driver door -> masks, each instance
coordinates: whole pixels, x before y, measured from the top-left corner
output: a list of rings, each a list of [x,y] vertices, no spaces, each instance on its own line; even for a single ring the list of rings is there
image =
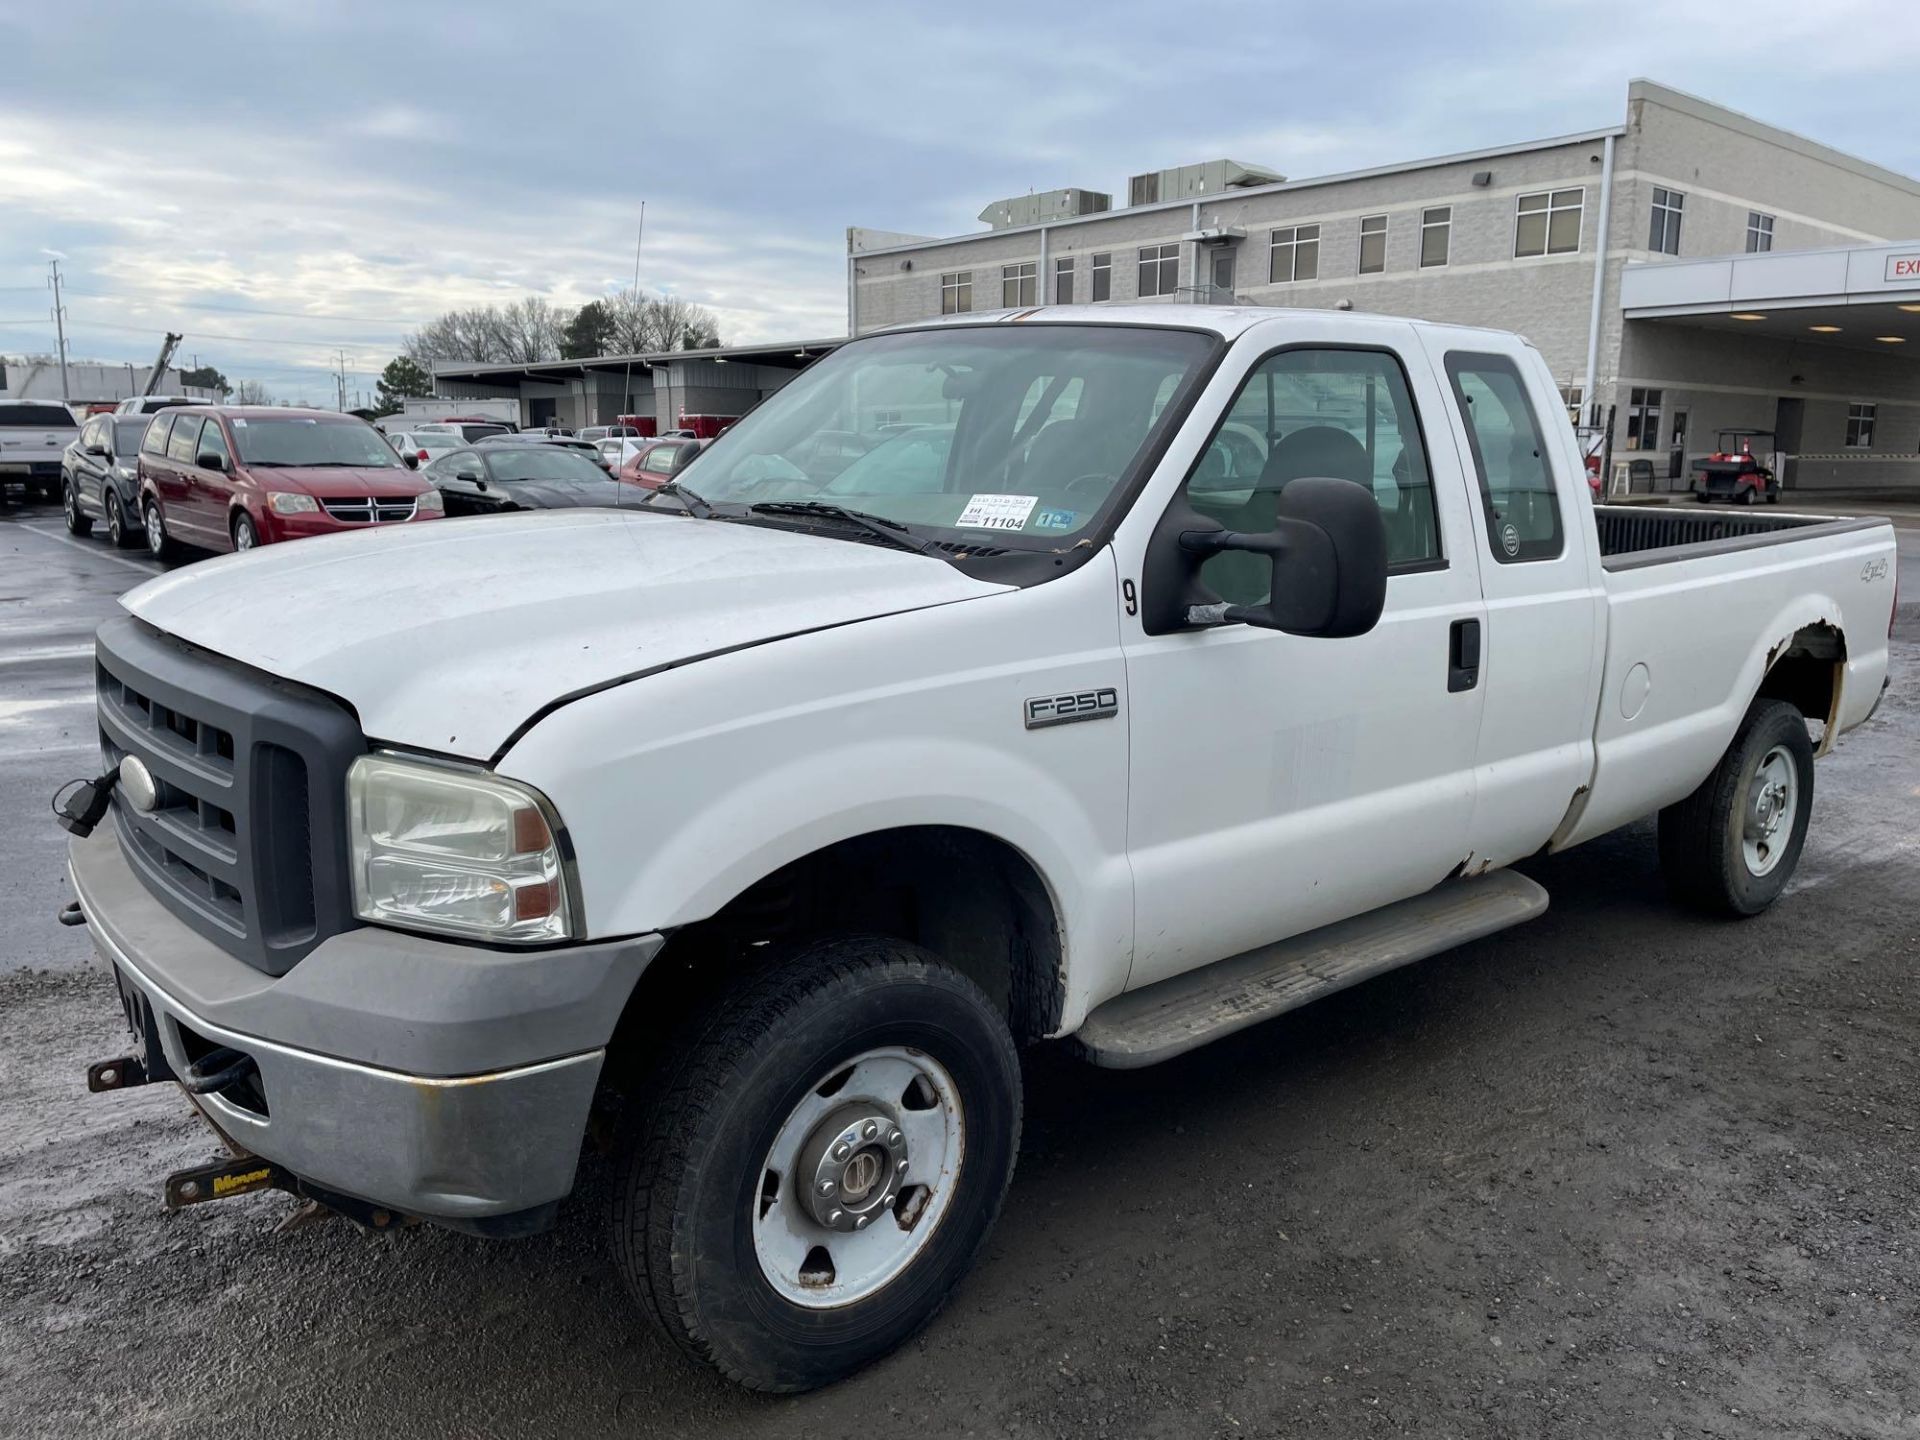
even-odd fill
[[[1390,570],[1384,615],[1368,635],[1339,639],[1306,638],[1237,624],[1148,636],[1137,616],[1122,616],[1130,725],[1129,849],[1136,885],[1136,947],[1130,989],[1426,891],[1472,859],[1468,854],[1483,688],[1469,656],[1486,620],[1460,462],[1446,430],[1445,399],[1408,325],[1384,320],[1363,330],[1346,316],[1337,329],[1304,316],[1285,321],[1286,345],[1262,354],[1257,330],[1238,343],[1253,359],[1232,402],[1180,486],[1193,506],[1233,530],[1272,530],[1280,491],[1295,478],[1332,475],[1370,487],[1388,525]],[[1263,558],[1230,552],[1208,560],[1201,576],[1224,600],[1251,605],[1265,600],[1270,573]],[[1123,575],[1142,573],[1122,548]]]

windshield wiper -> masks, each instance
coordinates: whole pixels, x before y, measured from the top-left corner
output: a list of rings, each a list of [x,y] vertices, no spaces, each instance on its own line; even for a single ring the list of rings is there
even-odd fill
[[[689,512],[697,518],[710,518],[713,514],[712,505],[706,499],[677,481],[667,479],[651,492],[656,495],[667,495],[680,500]]]
[[[818,516],[841,520],[857,526],[876,538],[893,546],[924,554],[936,549],[936,542],[912,535],[908,526],[901,522],[827,502],[810,500],[760,502],[747,507],[750,514]]]

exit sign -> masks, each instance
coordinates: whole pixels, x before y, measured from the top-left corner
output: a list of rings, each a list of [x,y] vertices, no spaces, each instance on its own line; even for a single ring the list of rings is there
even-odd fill
[[[1885,268],[1885,281],[1920,284],[1920,254],[1900,254],[1887,257]]]

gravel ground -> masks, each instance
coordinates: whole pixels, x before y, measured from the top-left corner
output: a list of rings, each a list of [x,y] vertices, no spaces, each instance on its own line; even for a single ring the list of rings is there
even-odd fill
[[[85,704],[19,707],[84,689],[85,662],[64,654],[143,563],[58,543],[45,518],[1,528],[0,664],[0,799],[8,815],[0,909],[0,1434],[178,1436],[246,1429],[281,1436],[999,1436],[1911,1436],[1920,1430],[1920,1376],[1915,1372],[1920,973],[1920,608],[1902,607],[1895,687],[1877,718],[1820,765],[1814,829],[1793,890],[1770,914],[1742,925],[1696,921],[1665,903],[1645,825],[1527,868],[1554,896],[1543,920],[1373,982],[1156,1070],[1102,1073],[1051,1049],[1028,1055],[1029,1122],[1011,1202],[981,1267],[918,1342],[833,1391],[781,1401],[743,1395],[670,1355],[627,1303],[597,1230],[607,1178],[595,1168],[555,1234],[495,1245],[430,1229],[369,1236],[340,1221],[279,1235],[288,1199],[256,1195],[169,1217],[157,1198],[161,1176],[218,1148],[175,1091],[86,1095],[83,1066],[124,1048],[114,1000],[79,936],[47,918],[64,893],[59,844],[39,805],[85,754]]]

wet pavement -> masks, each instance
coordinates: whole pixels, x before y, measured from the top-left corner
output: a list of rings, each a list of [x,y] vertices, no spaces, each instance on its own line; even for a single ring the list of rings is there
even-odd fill
[[[830,1392],[774,1402],[740,1394],[668,1353],[628,1304],[599,1230],[607,1176],[594,1164],[556,1233],[495,1245],[429,1229],[373,1238],[337,1221],[282,1236],[285,1197],[254,1196],[171,1216],[159,1204],[160,1177],[217,1151],[175,1091],[86,1095],[83,1066],[123,1047],[111,990],[89,965],[86,934],[53,921],[68,892],[47,796],[94,765],[88,636],[121,591],[159,567],[66,534],[50,509],[0,514],[0,1143],[0,1435],[170,1436],[241,1430],[283,1436],[1001,1436],[1910,1436],[1920,1431],[1920,1134],[1920,529],[1903,530],[1895,684],[1878,716],[1821,764],[1809,847],[1789,894],[1767,916],[1736,926],[1692,919],[1666,904],[1645,824],[1527,868],[1554,896],[1543,920],[1383,978],[1168,1065],[1131,1075],[1092,1070],[1051,1049],[1028,1056],[1029,1115],[1018,1178],[988,1255],[942,1317],[906,1350]]]

